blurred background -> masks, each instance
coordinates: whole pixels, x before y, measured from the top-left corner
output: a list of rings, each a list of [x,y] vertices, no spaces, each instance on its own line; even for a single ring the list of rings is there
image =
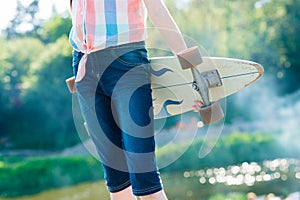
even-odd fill
[[[185,152],[176,161],[160,170],[169,199],[247,200],[248,192],[256,193],[257,199],[279,199],[300,200],[300,194],[300,64],[300,0],[250,0],[246,1],[236,0],[165,0],[167,6],[184,34],[202,46],[210,56],[229,57],[255,61],[262,64],[265,69],[264,77],[252,86],[226,99],[227,110],[225,122],[222,134],[211,152],[206,157],[199,157],[199,150],[204,140],[201,130],[186,150],[184,136],[158,153],[158,160],[164,160],[180,151]],[[65,84],[65,79],[72,76],[72,49],[68,42],[68,34],[71,27],[71,21],[68,10],[69,1],[54,1],[50,4],[37,0],[11,0],[14,4],[11,16],[5,15],[6,6],[2,5],[0,47],[0,200],[82,200],[108,199],[100,163],[85,150],[75,127],[72,112],[72,97]],[[188,135],[192,123],[198,120],[196,113],[186,113],[184,122],[178,117],[173,117],[165,121],[162,134],[174,134],[179,126]],[[161,40],[157,33],[150,34],[147,43],[159,47]],[[155,52],[150,52],[150,56],[156,56]]]

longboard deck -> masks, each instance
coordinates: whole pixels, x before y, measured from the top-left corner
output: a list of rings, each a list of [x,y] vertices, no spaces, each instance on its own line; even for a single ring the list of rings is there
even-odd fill
[[[188,69],[183,70],[181,67],[177,57],[160,57],[151,59],[151,74],[152,90],[154,109],[154,114],[156,119],[163,118],[191,111],[195,100],[201,100],[200,95],[192,88],[193,78],[191,71]],[[262,66],[259,64],[254,62],[243,60],[227,58],[211,57],[203,57],[203,63],[197,67],[202,73],[209,72],[213,70],[217,70],[221,81],[221,86],[213,87],[209,88],[209,95],[210,101],[214,102],[233,94],[247,87],[259,79],[262,75],[264,71]]]

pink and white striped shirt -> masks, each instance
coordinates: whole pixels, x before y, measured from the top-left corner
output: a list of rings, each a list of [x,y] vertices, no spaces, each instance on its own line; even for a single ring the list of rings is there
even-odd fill
[[[72,21],[73,23],[69,38],[71,44],[75,50],[85,53],[84,57],[82,58],[78,69],[78,73],[76,77],[76,81],[81,80],[85,74],[85,64],[87,56],[89,53],[110,47],[135,42],[144,41],[147,35],[145,27],[146,25],[146,11],[143,0],[73,0],[72,7]]]

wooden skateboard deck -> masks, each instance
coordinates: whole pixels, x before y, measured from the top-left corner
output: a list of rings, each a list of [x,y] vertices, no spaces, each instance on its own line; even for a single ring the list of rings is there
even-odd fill
[[[197,91],[192,88],[193,82],[194,81],[193,76],[190,70],[182,68],[177,57],[159,57],[151,59],[151,74],[152,90],[154,109],[154,114],[156,119],[163,118],[191,111],[195,100],[201,100],[201,97]],[[243,89],[257,81],[264,73],[263,67],[259,64],[254,62],[243,60],[227,58],[211,57],[203,57],[203,62],[197,67],[208,83],[209,87],[209,98],[211,102],[215,102],[219,100],[235,93]]]

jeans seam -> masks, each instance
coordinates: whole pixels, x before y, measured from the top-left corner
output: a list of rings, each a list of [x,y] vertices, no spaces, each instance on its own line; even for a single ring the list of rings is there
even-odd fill
[[[158,189],[161,190],[162,188],[162,186],[160,185],[156,185],[158,186],[153,186],[146,189],[143,189],[139,190],[133,189],[133,193],[137,195],[141,195],[142,194],[147,193],[158,190]]]
[[[129,186],[131,185],[131,183],[129,179],[127,182],[126,180],[126,182],[119,185],[120,186],[109,187],[109,191],[112,192],[116,192],[124,188],[124,189]]]

